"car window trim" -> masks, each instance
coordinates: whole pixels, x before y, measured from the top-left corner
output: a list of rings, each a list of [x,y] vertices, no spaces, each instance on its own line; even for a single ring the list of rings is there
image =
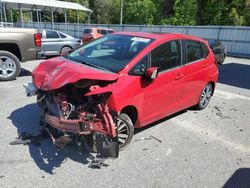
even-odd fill
[[[203,52],[203,58],[206,59],[209,57],[210,52],[207,46],[205,46],[207,45],[202,42],[200,42]],[[205,49],[203,48],[207,48],[208,53],[206,57],[204,57]]]

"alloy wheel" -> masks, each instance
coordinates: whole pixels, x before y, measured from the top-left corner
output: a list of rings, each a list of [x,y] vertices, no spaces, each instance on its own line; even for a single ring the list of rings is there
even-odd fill
[[[16,70],[16,68],[17,68],[15,63],[14,60],[9,57],[5,56],[0,56],[0,77],[2,78],[6,78],[10,77],[15,74]]]
[[[117,120],[117,129],[118,139],[119,147],[124,147],[122,146],[126,145],[126,143],[129,137],[130,131],[128,126],[126,122],[123,120],[119,118]]]
[[[201,96],[200,100],[200,104],[202,108],[205,108],[208,104],[212,95],[212,88],[211,84],[208,84],[204,89]]]

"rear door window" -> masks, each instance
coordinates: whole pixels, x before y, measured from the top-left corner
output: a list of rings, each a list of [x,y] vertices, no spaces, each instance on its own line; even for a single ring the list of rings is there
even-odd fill
[[[67,36],[59,32],[60,37],[63,38],[67,38]]]
[[[107,33],[114,33],[114,31],[112,30],[107,30]]]
[[[203,57],[206,58],[207,58],[207,57],[209,53],[209,51],[207,47],[204,43],[201,42],[201,44],[203,51]]]
[[[195,61],[199,60],[203,58],[203,50],[201,45],[199,41],[189,40],[185,40],[185,44],[187,59],[187,63],[191,63]]]
[[[102,29],[100,30],[100,34],[105,35],[107,34],[107,31]]]
[[[163,71],[171,69],[176,67],[181,66],[181,46],[179,41],[177,40],[173,40],[175,41],[170,41],[163,44],[155,48],[151,53],[151,67],[159,67],[160,71]]]
[[[51,39],[55,38],[59,38],[59,36],[57,32],[53,31],[46,31],[46,38],[50,38]]]
[[[84,33],[83,31],[84,34],[88,34],[92,33],[92,29],[84,29]]]

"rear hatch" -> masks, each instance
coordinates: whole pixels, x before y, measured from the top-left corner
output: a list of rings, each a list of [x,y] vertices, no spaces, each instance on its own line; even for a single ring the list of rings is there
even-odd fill
[[[82,38],[83,42],[87,42],[91,40],[93,37],[93,30],[91,29],[84,29],[83,36],[83,40]]]

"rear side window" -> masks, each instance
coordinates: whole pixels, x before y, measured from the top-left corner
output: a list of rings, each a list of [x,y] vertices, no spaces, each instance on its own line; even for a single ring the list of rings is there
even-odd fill
[[[107,33],[114,33],[114,31],[112,30],[107,30]]]
[[[201,45],[199,41],[187,40],[185,41],[186,51],[187,59],[187,63],[190,63],[198,60],[203,58],[203,50]]]
[[[84,29],[84,33],[83,31],[84,34],[88,34],[92,33],[92,29]]]
[[[53,31],[46,31],[46,38],[59,38],[59,36],[57,32]]]
[[[173,41],[170,41],[155,48],[151,53],[151,67],[159,67],[161,72],[162,71],[163,71],[177,67],[181,65],[181,46],[179,41],[177,40]]]
[[[201,44],[203,51],[203,57],[206,58],[208,56],[209,52],[208,48],[207,47],[204,43],[201,42]]]
[[[67,38],[67,36],[59,32],[60,37],[63,38]]]
[[[105,30],[99,30],[99,33],[103,35],[106,35],[107,33],[107,31]]]

